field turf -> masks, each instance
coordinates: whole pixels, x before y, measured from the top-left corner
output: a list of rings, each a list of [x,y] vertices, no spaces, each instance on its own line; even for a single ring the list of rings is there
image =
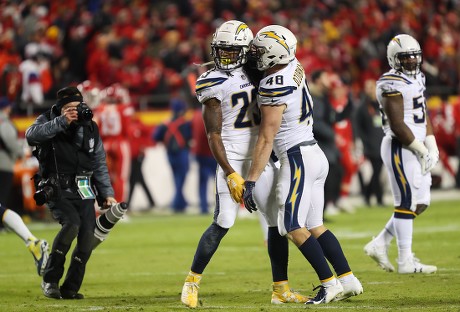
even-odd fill
[[[431,275],[402,275],[385,272],[363,253],[363,247],[384,225],[391,213],[391,208],[362,208],[352,215],[344,214],[331,218],[326,224],[338,237],[354,272],[364,285],[364,294],[345,301],[315,307],[296,304],[275,306],[270,304],[271,290],[271,273],[267,254],[257,218],[239,219],[222,242],[220,247],[204,273],[200,290],[200,305],[197,310],[216,311],[298,311],[306,309],[315,310],[352,311],[460,311],[460,201],[434,201],[431,207],[415,221],[413,250],[423,263],[438,265],[438,273]],[[33,264],[33,259],[20,239],[11,232],[0,233],[0,311],[182,311],[189,310],[180,303],[180,294],[184,279],[189,269],[198,240],[211,221],[211,216],[189,215],[162,215],[153,213],[129,217],[129,222],[118,223],[107,240],[95,250],[88,264],[86,276],[80,291],[87,297],[83,300],[55,300],[44,297],[41,292],[40,279]],[[313,295],[312,287],[319,284],[314,272],[295,247],[290,243],[290,255],[289,274],[291,287],[304,294]],[[34,234],[51,242],[59,227],[56,223],[32,223],[30,227]],[[397,252],[394,240],[389,255],[394,265]]]

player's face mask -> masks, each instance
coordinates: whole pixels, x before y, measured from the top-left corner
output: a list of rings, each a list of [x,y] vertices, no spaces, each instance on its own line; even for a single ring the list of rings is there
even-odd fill
[[[422,62],[422,59],[421,52],[417,53],[413,52],[414,53],[400,53],[397,55],[402,71],[407,74],[414,75],[419,73],[420,71],[420,66]]]

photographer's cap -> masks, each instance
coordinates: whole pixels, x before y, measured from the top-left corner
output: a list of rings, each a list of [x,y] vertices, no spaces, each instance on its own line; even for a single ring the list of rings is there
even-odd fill
[[[58,112],[60,112],[63,106],[69,103],[74,102],[81,102],[83,101],[83,97],[81,93],[78,89],[77,87],[72,86],[68,86],[57,91],[57,101],[55,105]]]

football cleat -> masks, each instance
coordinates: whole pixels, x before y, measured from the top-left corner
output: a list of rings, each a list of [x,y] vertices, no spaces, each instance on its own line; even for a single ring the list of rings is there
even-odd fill
[[[191,274],[189,273],[185,280],[182,291],[181,296],[181,302],[187,306],[188,307],[192,308],[196,308],[198,304],[198,294],[199,284],[201,280],[201,275]]]
[[[372,241],[365,245],[364,250],[364,252],[376,262],[382,268],[388,272],[392,272],[396,270],[389,260],[388,255],[387,246],[379,246],[375,243],[375,239],[372,240]]]
[[[291,290],[287,282],[280,284],[273,284],[273,289],[271,303],[273,304],[296,303],[303,303],[308,302],[309,298]]]
[[[56,299],[61,299],[61,294],[57,283],[47,283],[43,281],[42,280],[41,286],[43,293],[46,297]]]
[[[406,258],[404,261],[400,262],[398,260],[398,273],[403,274],[409,274],[416,273],[429,274],[434,273],[437,271],[437,267],[432,265],[427,265],[420,263],[420,260],[413,255],[411,256],[413,257]]]
[[[34,258],[35,264],[37,268],[37,272],[39,276],[42,276],[46,267],[49,256],[49,246],[46,240],[36,240],[34,241],[30,241],[27,246],[29,250],[32,254]]]
[[[336,279],[336,284],[327,286],[321,285],[313,289],[315,290],[319,288],[319,290],[317,294],[314,298],[309,299],[305,304],[326,304],[332,301],[337,297],[341,296],[343,292],[344,289],[339,280]]]
[[[333,301],[339,301],[344,300],[352,296],[356,296],[361,294],[363,293],[363,289],[362,285],[358,279],[354,276],[353,277],[353,278],[348,281],[341,281],[341,283],[343,287],[343,293],[340,295],[334,298]]]

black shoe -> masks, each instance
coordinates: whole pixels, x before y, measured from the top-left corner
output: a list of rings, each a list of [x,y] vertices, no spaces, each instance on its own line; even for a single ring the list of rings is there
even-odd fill
[[[56,299],[61,299],[61,293],[60,291],[57,283],[47,283],[43,281],[42,280],[41,286],[43,293],[46,297]]]
[[[61,295],[63,299],[84,299],[84,295],[80,293],[78,293],[74,291],[66,290],[61,288]]]

